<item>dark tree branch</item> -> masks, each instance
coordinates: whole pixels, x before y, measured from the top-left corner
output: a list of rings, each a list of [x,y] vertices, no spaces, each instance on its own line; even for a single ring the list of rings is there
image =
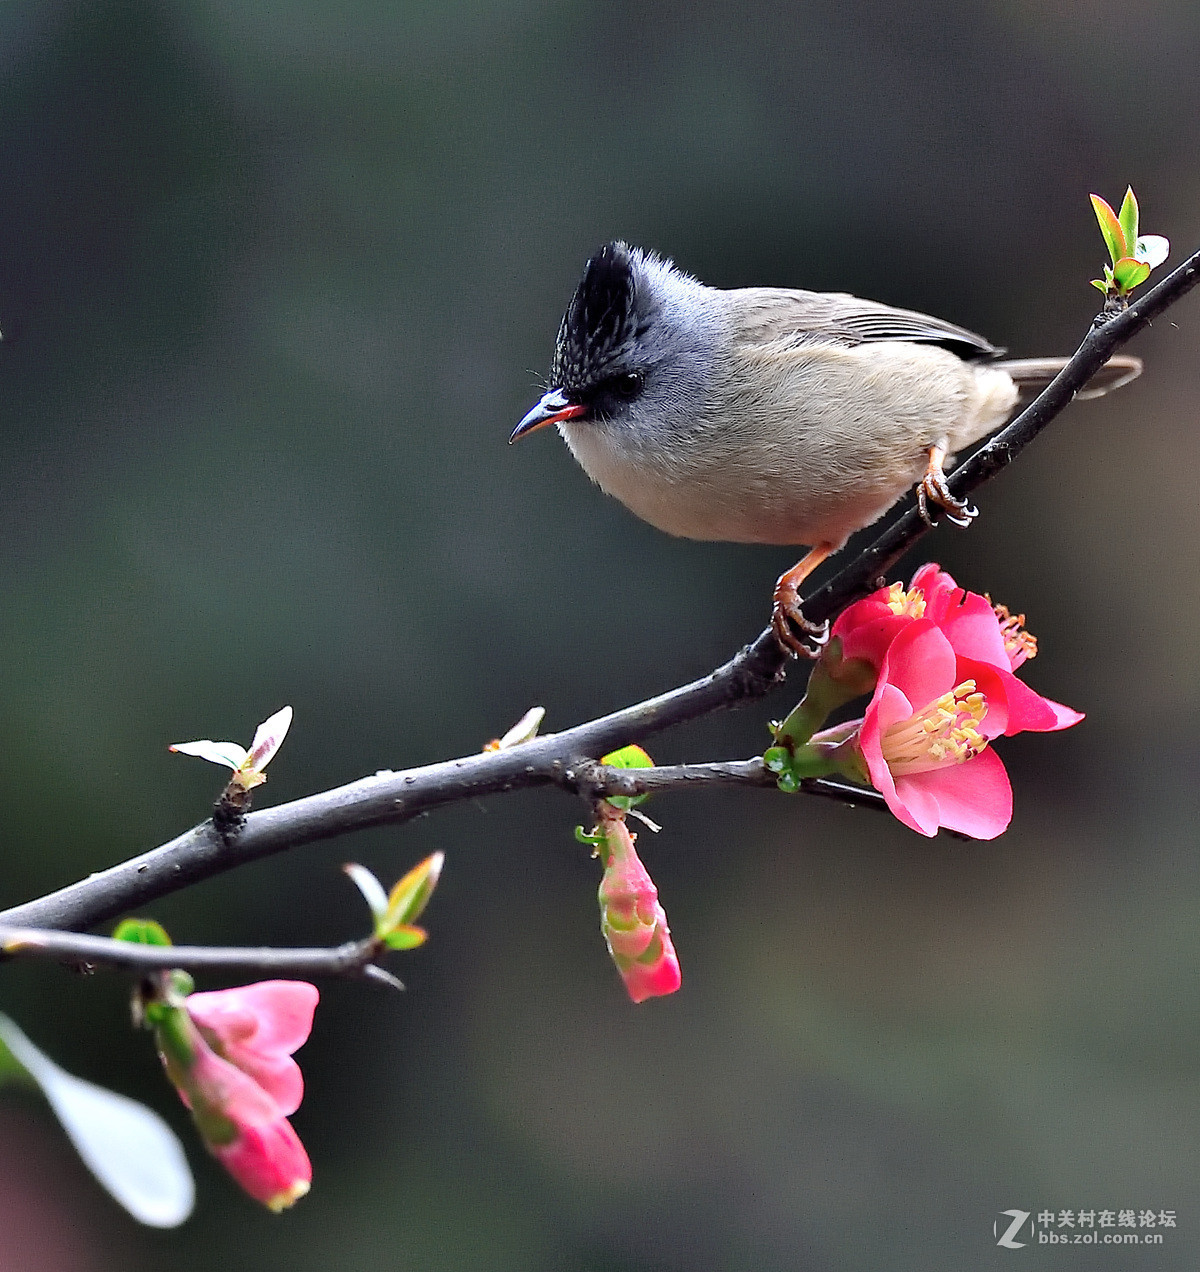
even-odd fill
[[[612,768],[587,759],[563,771],[560,782],[563,787],[590,803],[606,796],[631,796],[667,791],[685,786],[712,785],[737,785],[768,787],[775,785],[776,779],[767,769],[759,757],[745,760],[709,762],[639,769]]]
[[[766,768],[760,756],[744,760],[700,763],[639,769],[616,768],[585,760],[562,772],[560,784],[590,802],[606,796],[629,796],[669,791],[688,786],[734,785],[767,788],[774,787],[778,778]],[[810,794],[822,796],[844,803],[886,809],[886,804],[878,791],[831,778],[808,778],[801,781],[801,789]]]
[[[769,629],[708,676],[603,717],[511,748],[395,773],[381,773],[339,788],[250,814],[237,833],[224,838],[208,821],[160,847],[41,898],[0,913],[0,921],[39,927],[84,927],[96,924],[248,861],[369,826],[401,823],[423,811],[451,802],[528,787],[556,784],[572,788],[582,764],[617,747],[648,737],[671,726],[763,696],[782,676],[788,662]],[[1060,412],[1118,348],[1200,282],[1199,251],[1122,313],[1093,328],[1063,370],[1032,404],[956,470],[948,480],[953,495],[964,498],[1010,462]],[[911,500],[906,511],[803,604],[806,615],[816,622],[831,619],[848,604],[871,591],[885,573],[928,530]],[[681,767],[660,789],[725,782],[767,785],[765,777],[737,764]],[[877,802],[871,793],[825,781],[803,785],[810,792],[857,803]],[[593,789],[592,795],[619,792]]]
[[[238,971],[289,977],[312,976],[358,977],[364,976],[402,988],[399,981],[374,963],[387,950],[372,937],[329,948],[260,948],[172,946],[151,945],[54,930],[0,926],[0,950],[11,956],[38,957],[76,966],[105,966],[136,972],[146,972],[169,969]]]

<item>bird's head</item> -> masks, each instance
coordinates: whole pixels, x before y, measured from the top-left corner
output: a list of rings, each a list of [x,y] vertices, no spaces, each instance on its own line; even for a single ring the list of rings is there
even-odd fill
[[[617,240],[601,248],[589,261],[560,324],[549,378],[550,388],[513,431],[510,442],[549,424],[601,424],[634,430],[668,425],[672,409],[684,405],[688,390],[695,391],[705,378],[711,361],[712,307],[705,299],[710,290],[663,259]]]

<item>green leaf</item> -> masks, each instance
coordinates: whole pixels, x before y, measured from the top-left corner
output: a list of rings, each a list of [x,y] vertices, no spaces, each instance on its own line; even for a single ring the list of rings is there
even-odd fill
[[[1150,265],[1130,257],[1123,257],[1113,266],[1113,274],[1116,284],[1122,292],[1127,292],[1140,285],[1148,278],[1151,271]]]
[[[1102,279],[1091,279],[1090,283],[1107,296],[1108,286]]]
[[[1117,216],[1109,204],[1100,196],[1092,194],[1090,198],[1103,236],[1114,264],[1131,250],[1125,243],[1123,230]]]
[[[184,969],[178,968],[170,970],[167,974],[167,982],[171,993],[180,998],[190,995],[195,989],[195,982],[190,973]]]
[[[574,834],[577,842],[593,847],[597,847],[606,843],[606,835],[598,833],[596,834],[591,834],[585,831],[582,825],[576,825],[574,829]]]
[[[386,940],[389,933],[411,923],[423,912],[437,884],[444,862],[444,853],[436,851],[412,869],[395,884],[389,896],[386,912],[377,919],[377,935]]]
[[[73,1076],[45,1056],[6,1015],[0,1014],[0,1042],[37,1084],[86,1166],[100,1183],[136,1220],[151,1227],[175,1228],[189,1216],[194,1204],[194,1184],[180,1141],[157,1114],[134,1100]]]
[[[416,948],[425,942],[428,934],[421,928],[410,925],[401,925],[391,930],[382,936],[382,940],[392,950],[406,950]]]
[[[636,745],[629,745],[602,757],[600,763],[606,766],[618,768],[641,768],[654,767],[654,762],[644,749]]]
[[[112,935],[113,939],[132,943],[162,947],[172,945],[172,941],[165,929],[156,921],[149,919],[127,918],[118,924]]]
[[[25,1068],[16,1058],[0,1036],[0,1088],[7,1083],[36,1086],[31,1076]]]
[[[655,764],[646,751],[639,746],[632,744],[601,757],[601,764],[611,767],[624,769],[637,768],[652,768]],[[646,800],[649,796],[644,793],[636,796],[608,796],[607,803],[625,812]]]
[[[1125,198],[1121,202],[1121,211],[1116,215],[1121,224],[1121,233],[1125,235],[1125,252],[1133,252],[1134,245],[1138,240],[1138,196],[1135,195],[1133,186],[1125,186]]]
[[[1123,234],[1126,247],[1123,255],[1133,253],[1138,237],[1139,207],[1131,185],[1127,190],[1119,214],[1119,221]]]
[[[781,773],[778,778],[777,784],[779,789],[786,793],[795,793],[799,788],[799,780],[793,772],[789,769]]]

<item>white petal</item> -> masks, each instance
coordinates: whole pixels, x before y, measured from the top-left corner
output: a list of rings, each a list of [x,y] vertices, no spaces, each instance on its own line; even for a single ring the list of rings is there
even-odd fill
[[[373,915],[378,918],[387,912],[388,905],[387,893],[377,878],[367,867],[354,863],[348,863],[343,866],[344,872],[350,877],[359,889],[367,903]]]
[[[35,1047],[9,1018],[0,1013],[0,1038],[39,1086],[85,1164],[101,1184],[136,1220],[151,1227],[175,1228],[189,1216],[194,1206],[194,1183],[180,1141],[158,1115],[140,1103],[67,1073]]]
[[[235,742],[216,742],[209,740],[198,741],[171,745],[169,751],[201,758],[217,764],[225,765],[236,771],[247,760],[247,751]]]
[[[1166,260],[1170,249],[1169,240],[1165,237],[1157,235],[1146,235],[1138,238],[1134,254],[1135,259],[1149,265],[1153,268],[1161,264]]]
[[[545,709],[539,706],[535,706],[525,713],[518,722],[511,727],[499,741],[499,749],[507,749],[513,746],[532,740],[536,735],[545,715]]]
[[[292,722],[293,712],[291,706],[286,706],[258,726],[250,750],[248,758],[251,766],[256,770],[263,770],[280,746],[285,737]]]

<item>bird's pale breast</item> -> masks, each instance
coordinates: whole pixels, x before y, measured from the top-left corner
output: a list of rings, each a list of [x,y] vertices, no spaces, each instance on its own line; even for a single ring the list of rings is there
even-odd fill
[[[922,476],[929,447],[945,440],[952,450],[981,438],[1001,424],[1017,401],[1012,378],[997,368],[967,362],[936,346],[878,342],[850,347],[817,344],[788,347],[757,346],[736,349],[714,378],[697,413],[650,429],[612,421],[569,423],[561,427],[571,451],[593,480],[647,522],[671,534],[698,539],[800,545],[829,542],[837,545],[882,514]]]

